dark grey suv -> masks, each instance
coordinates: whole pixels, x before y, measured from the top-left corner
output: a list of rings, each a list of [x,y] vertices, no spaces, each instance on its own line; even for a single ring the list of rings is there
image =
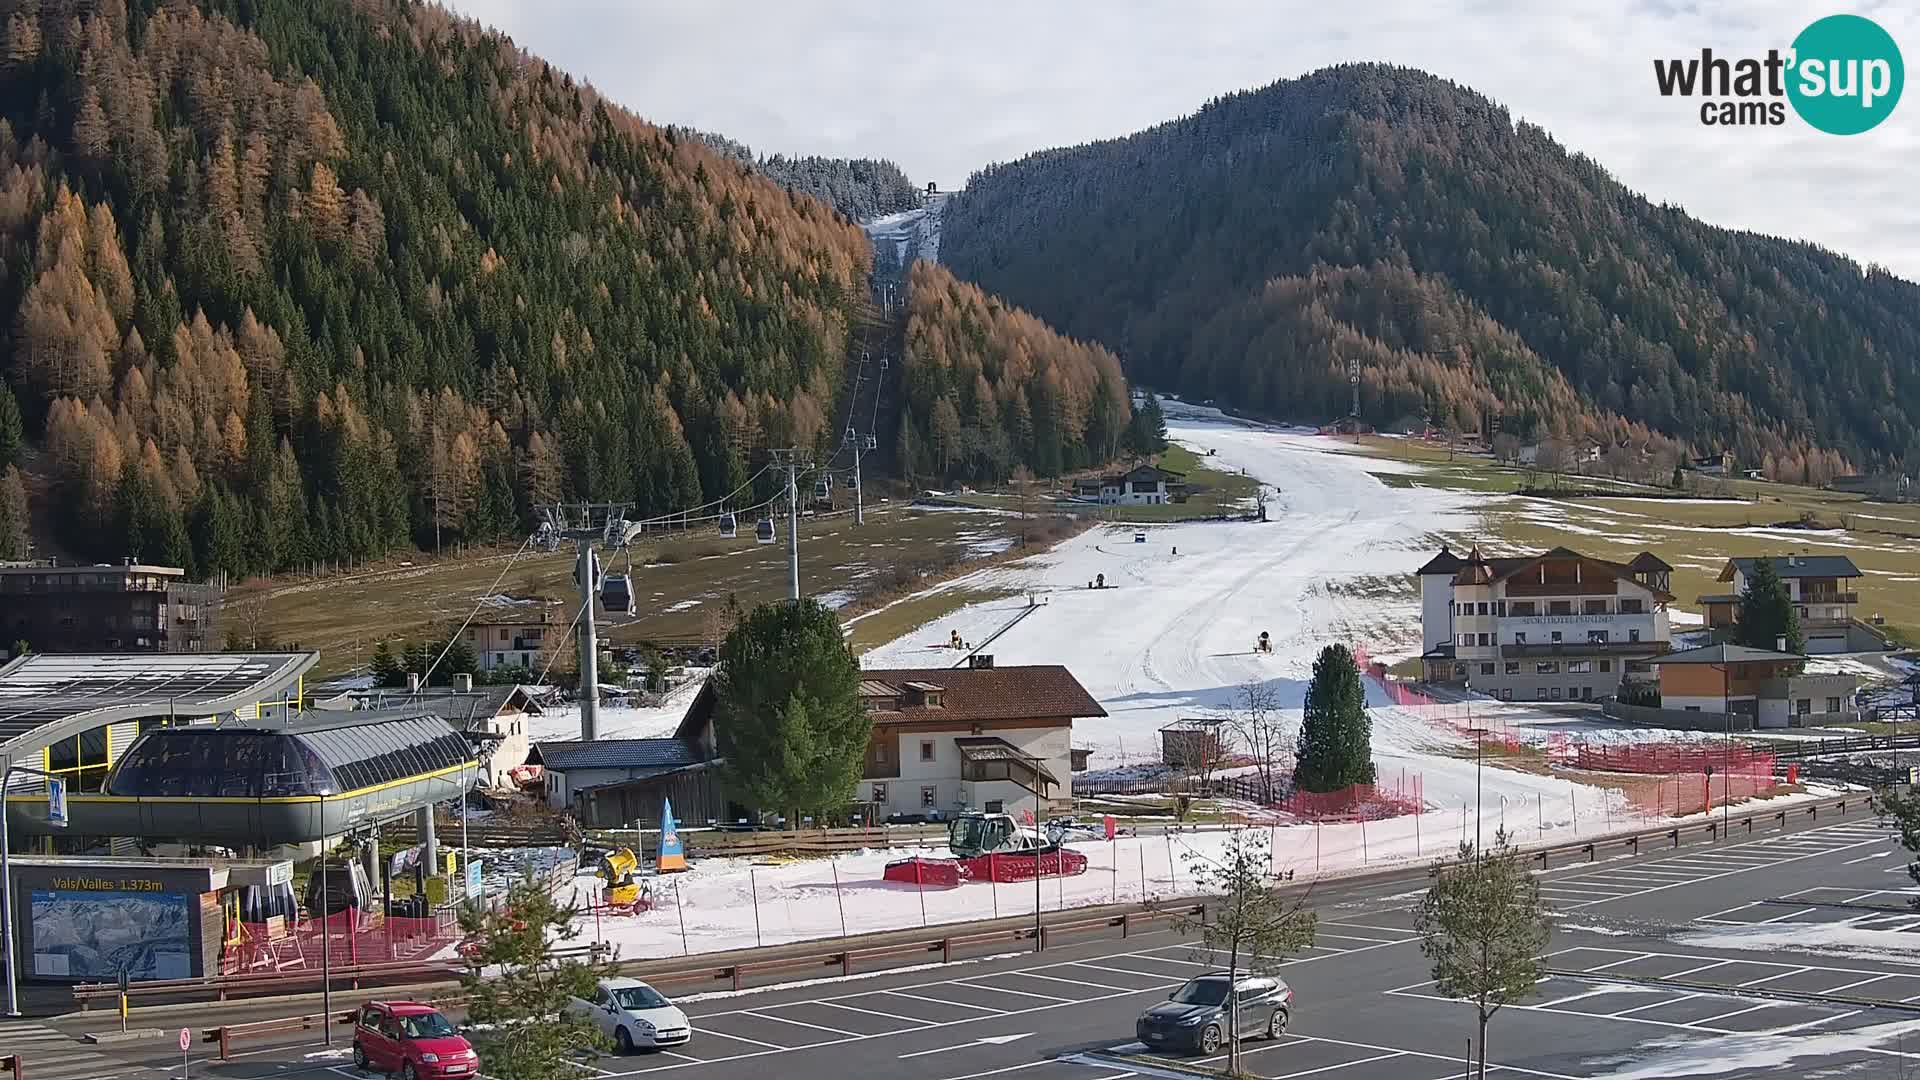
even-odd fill
[[[1219,1051],[1233,1026],[1242,1039],[1257,1037],[1276,1038],[1285,1031],[1290,1019],[1292,990],[1282,979],[1266,976],[1241,976],[1234,995],[1238,1016],[1237,1025],[1229,1025],[1227,1008],[1229,981],[1227,973],[1210,973],[1193,978],[1170,995],[1167,1002],[1148,1009],[1136,1022],[1136,1038],[1151,1049],[1176,1048],[1211,1056]]]

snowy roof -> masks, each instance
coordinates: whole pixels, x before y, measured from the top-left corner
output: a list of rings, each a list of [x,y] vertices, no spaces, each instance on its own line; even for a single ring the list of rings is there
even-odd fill
[[[1780,578],[1792,578],[1861,577],[1862,573],[1849,557],[1842,555],[1789,555],[1766,557]],[[1730,560],[1718,579],[1722,581],[1732,581],[1736,570],[1743,576],[1751,577],[1761,559],[1755,558],[1736,558]]]
[[[988,668],[867,669],[861,672],[860,697],[897,707],[875,709],[869,713],[876,725],[938,721],[960,724],[985,724],[1040,720],[1064,721],[1109,715],[1067,668],[1060,665],[1011,665]],[[714,708],[713,682],[709,679],[690,705],[675,733],[675,738],[694,739],[709,728]],[[941,705],[909,705],[903,690],[914,682],[939,688]]]

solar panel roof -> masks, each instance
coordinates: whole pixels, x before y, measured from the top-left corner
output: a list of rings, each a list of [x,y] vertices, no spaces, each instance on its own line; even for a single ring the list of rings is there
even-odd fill
[[[31,654],[0,668],[0,750],[11,754],[41,747],[58,738],[107,723],[160,714],[205,715],[221,713],[277,696],[318,660],[317,652],[285,653],[131,654]]]

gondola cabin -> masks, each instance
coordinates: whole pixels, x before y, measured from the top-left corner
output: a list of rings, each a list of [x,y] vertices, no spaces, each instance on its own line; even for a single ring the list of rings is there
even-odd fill
[[[773,544],[776,539],[775,527],[772,518],[761,518],[756,525],[756,541],[761,544]]]
[[[719,535],[724,539],[734,539],[737,535],[737,524],[735,515],[730,512],[721,515],[719,519]]]
[[[609,574],[603,580],[600,595],[602,606],[610,613],[632,615],[636,613],[636,605],[629,576],[624,574]]]

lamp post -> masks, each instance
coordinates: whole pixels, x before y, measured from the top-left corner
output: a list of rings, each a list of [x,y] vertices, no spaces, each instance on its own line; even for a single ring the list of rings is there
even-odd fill
[[[1476,791],[1475,802],[1475,841],[1474,850],[1476,857],[1480,854],[1482,846],[1482,759],[1484,739],[1489,729],[1471,726],[1468,730],[1475,740]]]
[[[323,1037],[324,1045],[331,1047],[333,1042],[333,1019],[331,1007],[331,981],[330,958],[331,928],[329,908],[328,869],[330,851],[327,841],[326,792],[320,793],[320,822],[323,833],[320,844],[320,888],[319,903],[321,924],[323,935]]]
[[[4,948],[7,998],[5,1016],[19,1017],[15,963],[18,940],[13,928],[13,903],[11,891],[10,840],[8,833],[5,796],[12,775],[17,772],[39,776],[50,781],[56,779],[53,775],[35,768],[14,763],[9,759],[0,773],[0,948]]]

